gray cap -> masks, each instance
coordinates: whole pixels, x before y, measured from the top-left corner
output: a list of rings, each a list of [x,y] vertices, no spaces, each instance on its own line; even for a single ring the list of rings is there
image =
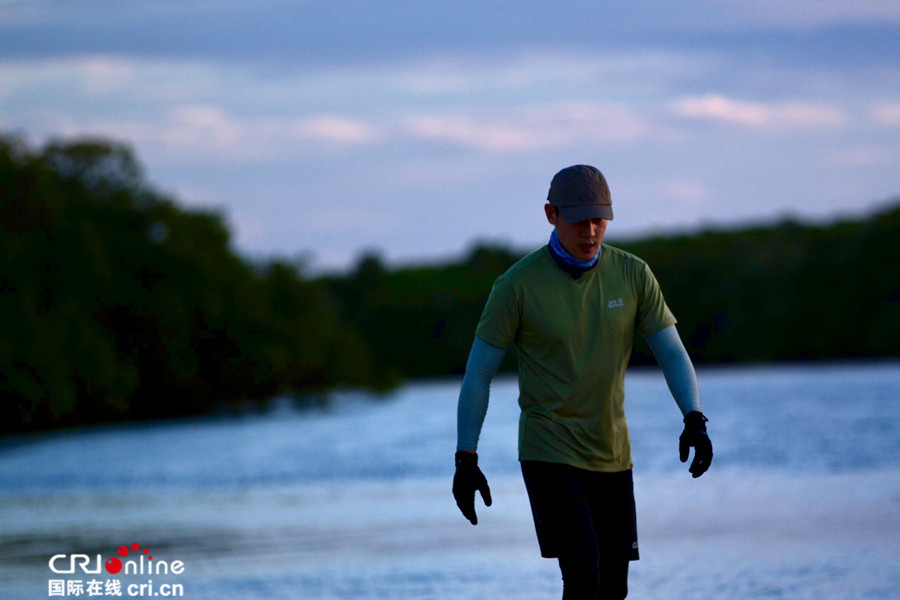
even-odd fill
[[[563,218],[570,223],[596,218],[612,220],[613,216],[609,187],[602,173],[594,167],[585,165],[574,165],[558,172],[552,179],[547,199],[550,205],[558,208]]]

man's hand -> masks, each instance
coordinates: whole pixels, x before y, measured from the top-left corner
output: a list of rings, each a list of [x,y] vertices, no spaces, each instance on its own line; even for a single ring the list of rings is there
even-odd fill
[[[457,451],[455,455],[456,472],[454,477],[452,490],[458,506],[462,513],[473,525],[477,525],[477,518],[474,507],[475,491],[479,491],[483,499],[485,506],[490,506],[492,502],[490,491],[485,477],[477,465],[477,456],[476,452]]]
[[[680,462],[686,462],[689,456],[690,447],[695,447],[695,456],[688,470],[694,478],[700,477],[709,468],[713,455],[712,445],[707,433],[705,424],[708,420],[700,411],[691,411],[684,418],[685,427],[679,439]]]

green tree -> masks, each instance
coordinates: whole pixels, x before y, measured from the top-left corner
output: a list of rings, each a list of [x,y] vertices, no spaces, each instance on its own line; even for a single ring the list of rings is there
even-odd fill
[[[229,233],[219,213],[185,210],[147,185],[128,146],[102,140],[53,141],[38,154],[13,137],[0,141],[0,257],[4,273],[0,289],[0,309],[8,316],[0,333],[0,393],[4,399],[1,431],[17,431],[130,419],[146,419],[205,413],[222,404],[265,401],[275,394],[300,395],[341,384],[376,385],[369,352],[352,327],[341,322],[322,284],[304,280],[298,271],[282,263],[254,266],[232,252]]]

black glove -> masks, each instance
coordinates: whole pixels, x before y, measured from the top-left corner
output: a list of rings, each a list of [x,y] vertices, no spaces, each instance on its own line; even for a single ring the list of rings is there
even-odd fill
[[[482,496],[485,506],[490,506],[492,502],[490,491],[485,477],[477,465],[477,455],[473,452],[457,451],[455,455],[456,471],[454,477],[452,490],[457,504],[463,515],[474,525],[478,524],[474,506],[475,490],[479,491]]]
[[[685,427],[679,439],[680,462],[687,462],[691,446],[695,448],[695,455],[689,470],[694,479],[699,477],[708,470],[713,456],[712,444],[707,434],[705,422],[709,421],[700,411],[691,411],[684,418]]]

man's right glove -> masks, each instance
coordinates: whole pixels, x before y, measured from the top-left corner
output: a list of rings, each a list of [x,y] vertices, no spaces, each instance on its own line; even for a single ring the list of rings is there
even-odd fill
[[[473,452],[457,451],[455,455],[455,463],[456,469],[454,477],[452,490],[458,506],[462,513],[473,525],[477,525],[477,518],[474,507],[475,491],[479,491],[483,499],[485,506],[490,506],[492,502],[490,491],[485,477],[477,465],[477,455]]]
[[[708,420],[700,411],[691,411],[684,418],[685,427],[679,439],[680,462],[686,462],[689,456],[690,447],[695,447],[695,456],[688,470],[694,478],[698,478],[709,468],[713,455],[712,445],[707,433],[705,424]]]

